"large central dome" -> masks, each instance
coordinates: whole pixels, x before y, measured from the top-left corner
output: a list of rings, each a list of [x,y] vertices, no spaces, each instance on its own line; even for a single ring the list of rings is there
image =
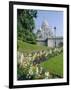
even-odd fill
[[[51,28],[46,20],[44,20],[41,26],[41,30],[40,28],[37,32],[37,38],[40,39],[44,39],[45,40],[50,37],[54,37],[53,36],[52,28]]]
[[[46,27],[48,28],[49,26],[48,22],[45,20],[44,20],[41,26],[41,28]]]

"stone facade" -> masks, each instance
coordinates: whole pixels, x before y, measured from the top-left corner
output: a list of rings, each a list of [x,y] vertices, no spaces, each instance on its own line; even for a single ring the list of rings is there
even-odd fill
[[[64,45],[63,44],[63,37],[58,37],[54,38],[48,38],[47,42],[47,46],[50,47],[60,47],[60,44]]]
[[[54,48],[52,47],[60,47],[60,44],[64,45],[63,44],[63,38],[61,37],[58,37],[54,38],[48,38],[45,40],[37,40],[37,45],[42,45],[50,47]]]

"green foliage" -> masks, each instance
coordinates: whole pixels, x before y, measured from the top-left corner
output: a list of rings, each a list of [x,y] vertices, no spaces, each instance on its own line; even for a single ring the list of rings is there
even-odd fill
[[[35,15],[37,15],[37,11],[35,10],[23,10],[25,9],[21,10],[23,9],[18,9],[17,12],[17,36],[18,40],[20,40],[33,44],[37,43],[36,42],[36,36],[33,32],[34,27],[35,29],[35,25],[34,18],[38,17]]]
[[[60,42],[59,45],[59,47],[62,47],[63,46],[63,42]]]
[[[26,53],[30,53],[35,51],[36,52],[37,51],[46,50],[50,49],[46,46],[36,45],[34,45],[24,42],[23,43],[20,39],[19,41],[18,39],[17,44],[18,51]]]
[[[46,69],[48,69],[49,72],[60,76],[61,77],[63,77],[63,54],[59,54],[61,55],[58,55],[49,59],[49,60],[42,62],[41,65],[43,67]]]
[[[26,78],[27,72],[27,68],[23,69],[22,67],[19,68],[18,66],[17,72],[17,76],[18,78],[16,79],[21,80],[28,79]]]

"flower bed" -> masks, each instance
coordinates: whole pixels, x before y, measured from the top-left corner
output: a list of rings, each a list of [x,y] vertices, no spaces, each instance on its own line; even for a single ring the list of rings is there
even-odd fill
[[[17,71],[17,79],[20,80],[26,80],[41,79],[51,78],[55,75],[54,74],[50,74],[50,71],[47,70],[40,66],[40,63],[43,62],[50,60],[50,58],[51,58],[60,54],[63,52],[63,48],[53,48],[55,49],[50,49],[47,51],[48,50],[44,50],[36,52],[28,53],[24,53],[18,52],[17,57],[18,55],[17,60],[18,61],[17,68],[18,68]],[[57,77],[57,75],[54,76]]]

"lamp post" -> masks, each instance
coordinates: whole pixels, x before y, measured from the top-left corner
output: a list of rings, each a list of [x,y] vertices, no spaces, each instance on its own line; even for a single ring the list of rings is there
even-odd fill
[[[55,39],[55,48],[56,46],[56,27],[54,27]]]

